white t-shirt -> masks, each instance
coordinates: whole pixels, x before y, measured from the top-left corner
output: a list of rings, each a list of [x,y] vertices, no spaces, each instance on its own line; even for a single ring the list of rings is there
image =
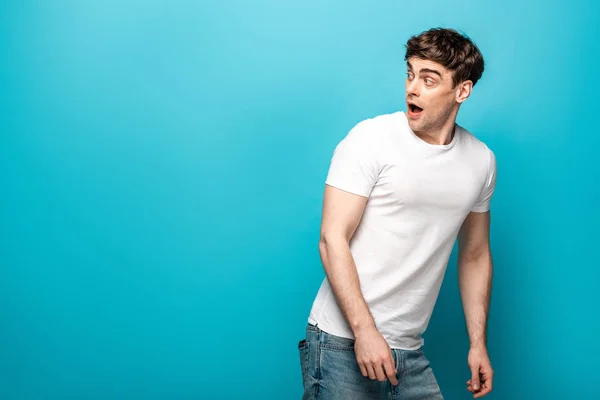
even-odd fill
[[[489,210],[496,180],[496,161],[493,152],[483,143],[457,124],[454,137],[448,145],[432,145],[419,138],[410,128],[405,112],[396,112],[365,120],[357,124],[335,148],[326,181],[327,185],[369,198],[361,220],[349,245],[356,265],[363,295],[379,330],[392,348],[416,349],[423,345],[422,335],[427,327],[443,280],[449,258],[460,228],[469,212],[484,212]],[[352,332],[336,301],[333,291],[325,277],[315,298],[308,320],[326,332],[343,337],[354,338]]]

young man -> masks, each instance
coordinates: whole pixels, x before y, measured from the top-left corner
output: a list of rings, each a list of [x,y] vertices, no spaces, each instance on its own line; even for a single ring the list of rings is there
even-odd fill
[[[479,49],[466,37],[453,30],[438,28],[414,36],[407,42],[405,59],[407,63],[406,96],[407,111],[378,116],[358,123],[337,146],[333,154],[325,188],[319,249],[326,276],[314,301],[306,329],[306,336],[299,344],[305,399],[339,400],[378,399],[427,400],[442,399],[442,395],[429,363],[422,350],[422,335],[428,325],[439,291],[451,251],[457,238],[459,245],[459,284],[470,342],[467,361],[472,373],[466,387],[478,399],[491,391],[493,373],[486,346],[486,329],[491,288],[492,264],[489,240],[490,204],[496,181],[496,163],[494,154],[486,145],[456,123],[457,112],[483,73],[484,61]]]

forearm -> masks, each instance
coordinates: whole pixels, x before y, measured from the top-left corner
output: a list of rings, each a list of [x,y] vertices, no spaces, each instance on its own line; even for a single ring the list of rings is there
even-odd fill
[[[319,245],[321,259],[330,285],[336,297],[337,301],[355,336],[365,330],[375,327],[375,323],[361,291],[359,278],[354,260],[350,251],[348,242],[343,238],[322,238]]]
[[[493,267],[491,253],[487,251],[475,257],[471,257],[464,255],[459,256],[459,261],[458,270],[460,291],[466,322],[471,347],[487,347],[487,324],[489,312],[492,285]]]

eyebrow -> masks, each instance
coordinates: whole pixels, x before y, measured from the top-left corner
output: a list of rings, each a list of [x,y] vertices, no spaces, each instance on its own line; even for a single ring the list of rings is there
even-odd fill
[[[444,79],[443,78],[440,72],[436,70],[425,68],[424,68],[419,71],[421,73],[430,73],[437,74],[440,78]],[[413,68],[410,62],[407,62],[407,64],[410,70],[413,70]]]

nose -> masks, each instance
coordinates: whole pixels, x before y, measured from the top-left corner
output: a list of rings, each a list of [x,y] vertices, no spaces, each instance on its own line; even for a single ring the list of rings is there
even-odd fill
[[[406,91],[408,96],[416,96],[418,97],[420,92],[419,81],[418,79],[413,79],[412,81],[408,79],[407,78],[406,85]]]

